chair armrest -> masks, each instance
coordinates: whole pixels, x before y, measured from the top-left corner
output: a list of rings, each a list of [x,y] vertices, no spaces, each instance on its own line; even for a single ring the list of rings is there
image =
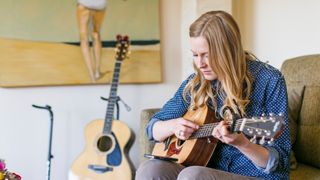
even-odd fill
[[[158,108],[154,108],[150,109],[143,109],[141,112],[140,130],[139,145],[140,143],[140,163],[146,160],[146,159],[144,156],[145,153],[151,153],[154,145],[154,143],[148,140],[146,132],[146,130],[145,130],[148,123],[153,115],[161,109]]]

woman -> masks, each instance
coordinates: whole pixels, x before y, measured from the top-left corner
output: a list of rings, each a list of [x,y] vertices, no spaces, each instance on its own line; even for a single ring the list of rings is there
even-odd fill
[[[207,167],[194,166],[185,167],[179,164],[158,160],[149,160],[139,166],[135,179],[244,179],[288,179],[290,143],[288,125],[287,98],[285,80],[278,70],[255,59],[253,55],[243,50],[238,26],[230,14],[222,11],[212,11],[204,14],[190,26],[189,33],[195,73],[189,76],[182,84],[172,99],[168,101],[160,111],[153,116],[147,127],[148,139],[160,142],[173,135],[182,140],[188,139],[193,132],[197,130],[199,126],[181,117],[190,109],[197,109],[205,105],[213,109],[220,118],[227,120],[235,113],[239,116],[256,116],[266,113],[284,114],[285,126],[281,136],[271,145],[264,144],[260,145],[253,143],[242,133],[230,133],[228,123],[221,121],[211,134],[220,141],[215,150]]]
[[[101,42],[100,31],[104,16],[107,3],[107,0],[78,0],[77,11],[77,17],[80,33],[80,42],[82,54],[89,72],[90,77],[92,82],[96,82],[96,80],[100,78],[101,74],[100,72],[101,52],[102,47]],[[93,41],[93,53],[91,53],[89,42],[89,36]]]

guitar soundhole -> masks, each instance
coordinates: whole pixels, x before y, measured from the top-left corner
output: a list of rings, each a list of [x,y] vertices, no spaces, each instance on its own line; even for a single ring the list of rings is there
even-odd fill
[[[112,146],[112,139],[108,136],[104,136],[100,137],[97,143],[97,146],[100,151],[105,152],[109,150]]]
[[[177,142],[177,145],[180,146],[186,141],[182,140],[179,139]]]

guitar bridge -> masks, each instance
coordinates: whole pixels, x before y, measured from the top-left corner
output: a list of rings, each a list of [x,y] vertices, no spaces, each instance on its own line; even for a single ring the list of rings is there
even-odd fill
[[[100,165],[96,165],[90,164],[88,166],[89,169],[97,173],[104,173],[109,171],[113,171],[113,168],[111,167],[104,166]]]

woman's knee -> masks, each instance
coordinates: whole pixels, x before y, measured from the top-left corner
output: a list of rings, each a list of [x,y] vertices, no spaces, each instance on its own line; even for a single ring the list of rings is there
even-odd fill
[[[199,167],[197,166],[192,166],[185,168],[180,172],[178,178],[176,179],[181,180],[186,180],[191,179],[189,180],[196,179],[201,175],[201,171]]]
[[[222,179],[229,180],[246,180],[251,179],[251,177],[247,177],[231,173],[215,169],[206,167],[198,166],[191,166],[182,170],[179,175],[177,179],[180,180],[195,180],[193,179],[202,180],[208,180],[206,179],[214,180],[218,180]]]
[[[149,179],[147,180],[154,179],[176,179],[177,176],[183,167],[184,166],[179,165],[175,163],[159,160],[148,160],[141,164],[137,170],[135,179],[138,180]]]
[[[204,179],[204,180],[207,179],[215,180],[217,178],[212,174],[211,170],[213,170],[206,167],[198,166],[189,166],[191,167],[184,168],[180,173],[177,179],[180,180],[185,180]]]

